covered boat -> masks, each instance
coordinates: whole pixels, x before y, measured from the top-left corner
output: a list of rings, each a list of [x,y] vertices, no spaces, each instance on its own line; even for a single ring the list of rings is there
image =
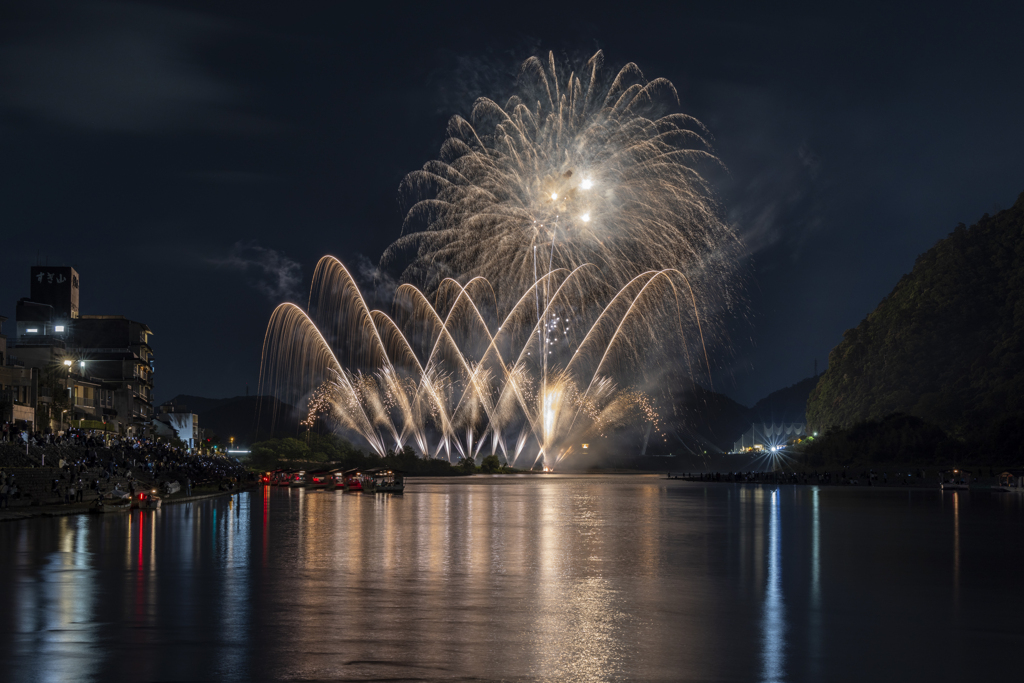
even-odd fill
[[[369,477],[374,483],[374,491],[377,493],[387,493],[402,494],[404,491],[404,477],[402,471],[385,468],[374,468],[365,472],[365,475]]]
[[[321,469],[309,473],[308,478],[308,487],[312,489],[321,489],[334,488],[334,480],[332,470],[326,469]]]
[[[970,475],[970,471],[959,469],[955,469],[942,472],[941,490],[965,491],[969,489]]]
[[[992,486],[992,492],[1019,493],[1024,493],[1024,476],[1007,471],[1001,473],[998,478],[998,483]]]
[[[373,480],[368,476],[359,468],[347,470],[342,473],[343,489],[350,492],[362,491],[369,492],[373,492]]]
[[[156,494],[158,490],[154,489],[149,492],[139,492],[132,501],[132,506],[142,510],[159,510],[163,501]]]

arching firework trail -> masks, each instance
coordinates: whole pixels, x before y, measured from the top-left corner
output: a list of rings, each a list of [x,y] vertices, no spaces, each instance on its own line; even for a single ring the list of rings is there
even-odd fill
[[[324,257],[316,268],[310,300],[315,319],[294,304],[280,304],[270,319],[264,346],[261,386],[287,402],[308,404],[307,426],[319,421],[360,436],[379,454],[408,445],[425,457],[477,457],[484,448],[513,464],[554,463],[571,454],[582,442],[622,427],[657,426],[658,418],[642,387],[664,367],[657,353],[666,348],[700,353],[700,339],[688,339],[688,330],[700,328],[694,296],[685,275],[677,270],[644,271],[619,289],[611,287],[599,268],[591,264],[548,272],[524,290],[506,315],[496,319],[493,288],[481,277],[463,285],[451,279],[439,283],[433,304],[420,290],[406,283],[397,290],[394,316],[369,308],[347,269],[334,257]],[[535,305],[540,287],[548,291],[542,310]]]
[[[486,97],[476,101],[469,119],[452,117],[439,158],[405,177],[401,191],[411,202],[402,237],[385,252],[384,263],[407,262],[403,278],[432,292],[444,278],[486,277],[495,287],[501,306],[509,305],[534,283],[537,274],[592,262],[619,287],[646,270],[675,269],[685,272],[705,312],[730,306],[737,239],[723,220],[706,172],[722,166],[710,148],[707,131],[697,119],[680,112],[675,87],[662,77],[648,82],[632,62],[613,75],[603,71],[600,51],[576,71],[560,67],[550,53],[546,63],[535,57],[522,64],[517,93],[502,106]]]

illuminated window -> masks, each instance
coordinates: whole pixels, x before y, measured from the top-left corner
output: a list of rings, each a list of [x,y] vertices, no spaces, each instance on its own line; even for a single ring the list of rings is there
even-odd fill
[[[58,325],[54,327],[55,332],[64,332],[66,327],[62,325]]]
[[[38,328],[27,328],[26,331],[28,333],[38,333]]]

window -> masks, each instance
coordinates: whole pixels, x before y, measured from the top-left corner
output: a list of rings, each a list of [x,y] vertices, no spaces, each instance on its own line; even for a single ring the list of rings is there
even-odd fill
[[[62,325],[58,325],[54,327],[55,332],[64,332],[66,327]]]
[[[28,328],[27,327],[26,332],[31,334],[36,333],[38,333],[38,328]]]

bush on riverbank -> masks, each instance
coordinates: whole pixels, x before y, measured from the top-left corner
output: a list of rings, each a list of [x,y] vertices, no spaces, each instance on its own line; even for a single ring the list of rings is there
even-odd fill
[[[878,466],[899,464],[925,467],[958,463],[967,464],[1011,466],[1024,464],[1024,456],[1020,440],[1024,438],[1024,421],[1004,421],[983,440],[959,440],[949,435],[939,427],[920,418],[900,413],[894,413],[881,419],[859,422],[847,428],[833,428],[823,436],[803,444],[792,452],[799,463],[808,468],[837,467],[855,465]]]

